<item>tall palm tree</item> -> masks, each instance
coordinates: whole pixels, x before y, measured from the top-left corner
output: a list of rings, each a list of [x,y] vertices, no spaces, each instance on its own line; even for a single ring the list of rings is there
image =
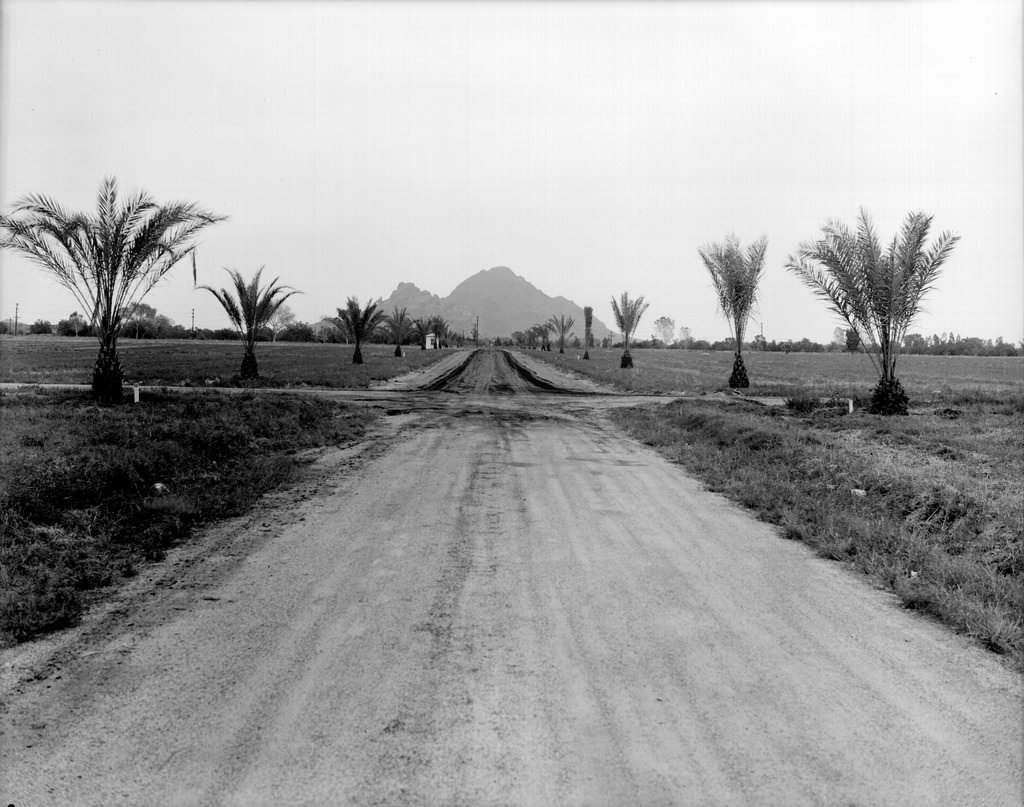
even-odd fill
[[[590,359],[589,350],[592,338],[593,307],[587,306],[583,310],[584,314],[585,334],[585,351],[582,359],[588,360]]]
[[[729,388],[750,387],[742,356],[743,339],[748,318],[757,300],[758,285],[764,270],[764,262],[767,245],[767,237],[763,236],[743,251],[735,235],[730,235],[721,244],[713,243],[698,249],[714,285],[722,312],[729,323],[736,349],[733,369],[729,379]]]
[[[234,327],[238,332],[243,342],[243,357],[239,374],[242,379],[258,378],[258,366],[255,354],[255,346],[259,332],[264,328],[285,301],[299,291],[287,286],[279,285],[277,277],[265,287],[260,286],[261,273],[265,267],[260,267],[248,284],[239,271],[225,268],[231,279],[233,289],[216,289],[206,285],[196,287],[211,292],[224,309]]]
[[[558,337],[559,353],[564,354],[564,348],[566,340],[570,337],[571,329],[575,322],[574,317],[568,317],[564,314],[560,316],[552,316],[547,323],[552,332],[556,333]]]
[[[416,338],[421,350],[426,350],[426,337],[431,332],[430,327],[430,320],[425,318],[417,318],[412,321],[411,332]]]
[[[384,317],[384,322],[396,344],[394,355],[396,357],[402,357],[402,345],[412,329],[413,323],[409,316],[405,307],[399,309],[396,305],[392,314]]]
[[[629,349],[629,338],[635,331],[643,314],[650,304],[644,303],[644,297],[640,296],[634,300],[630,300],[628,292],[623,292],[619,302],[612,298],[611,303],[614,316],[619,328],[623,332],[625,350],[620,362],[620,369],[633,368],[633,361]]]
[[[84,311],[91,312],[91,325],[100,347],[92,378],[93,397],[104,404],[123,401],[123,374],[116,343],[135,306],[179,261],[191,255],[194,264],[194,238],[202,228],[226,218],[200,209],[194,202],[172,202],[158,206],[145,191],[119,202],[116,178],[104,179],[98,194],[96,215],[69,212],[47,196],[30,194],[18,202],[9,216],[0,215],[0,227],[8,232],[0,241],[0,248],[14,249],[39,265],[74,296]]]
[[[370,300],[365,308],[360,307],[357,298],[351,296],[347,301],[346,309],[337,308],[339,319],[356,344],[353,359],[353,364],[364,364],[361,349],[361,343],[371,336],[385,316],[383,310],[378,309],[379,301]]]
[[[895,374],[896,362],[908,327],[919,312],[922,299],[931,288],[960,237],[948,231],[942,232],[929,248],[925,246],[933,217],[922,212],[909,212],[900,232],[883,251],[868,213],[862,209],[855,235],[840,221],[828,221],[821,240],[801,244],[794,255],[789,256],[786,269],[793,272],[847,322],[860,341],[867,341],[871,348],[867,352],[879,375],[879,381],[873,392],[871,411],[880,414],[907,414],[908,397]]]

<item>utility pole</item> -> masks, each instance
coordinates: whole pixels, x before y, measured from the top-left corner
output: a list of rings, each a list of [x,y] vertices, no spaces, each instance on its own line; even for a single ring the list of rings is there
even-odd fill
[[[194,307],[191,310],[191,332],[192,338],[195,338],[194,311]]]
[[[19,305],[20,304],[16,303],[16,309],[14,321],[14,334],[16,337],[18,330],[18,321]]]

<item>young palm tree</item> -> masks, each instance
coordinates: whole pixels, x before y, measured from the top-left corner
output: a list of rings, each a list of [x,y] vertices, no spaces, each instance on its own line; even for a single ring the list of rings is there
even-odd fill
[[[222,289],[218,290],[208,286],[197,286],[212,293],[224,309],[234,327],[238,332],[243,342],[243,357],[239,374],[242,379],[258,378],[258,366],[255,354],[255,346],[259,332],[264,328],[283,303],[291,296],[300,292],[289,287],[278,285],[277,277],[264,288],[260,288],[260,279],[264,267],[260,267],[248,284],[239,271],[226,269],[232,281],[233,290]]]
[[[444,341],[448,338],[450,331],[449,326],[445,319],[440,315],[434,315],[428,319],[429,332],[435,333],[435,349],[440,349]]]
[[[948,231],[941,233],[929,248],[925,244],[933,217],[920,212],[909,213],[899,235],[883,250],[868,214],[862,208],[856,235],[839,221],[830,221],[823,229],[823,238],[815,242],[803,242],[787,262],[786,268],[793,272],[847,322],[860,341],[867,341],[871,349],[866,351],[880,377],[873,392],[871,411],[880,414],[907,414],[908,398],[895,374],[896,362],[908,327],[916,316],[923,298],[933,285],[959,237]]]
[[[396,344],[394,355],[396,357],[402,357],[402,344],[409,335],[413,327],[413,323],[407,313],[407,308],[400,309],[396,306],[391,315],[386,316],[383,320],[391,335]]]
[[[104,180],[99,190],[96,215],[68,212],[47,196],[29,195],[17,203],[10,216],[0,216],[0,227],[8,232],[0,241],[0,247],[16,250],[41,266],[75,297],[85,312],[91,312],[91,325],[100,345],[92,379],[92,394],[103,404],[123,401],[123,375],[116,342],[138,303],[179,261],[192,254],[194,270],[194,238],[202,228],[226,218],[199,209],[195,203],[175,202],[158,206],[145,191],[119,202],[116,178]]]
[[[423,318],[412,319],[411,329],[411,333],[416,338],[421,350],[426,350],[426,336],[431,332],[430,327],[430,320]]]
[[[360,308],[357,298],[349,297],[345,309],[337,308],[339,319],[347,330],[355,343],[355,350],[353,356],[353,364],[364,364],[361,349],[361,344],[372,335],[384,317],[384,312],[377,308],[380,301],[375,302],[371,300],[364,310]]]
[[[640,319],[650,304],[644,303],[644,297],[640,296],[634,300],[630,300],[628,292],[623,292],[619,302],[612,298],[611,303],[614,317],[624,337],[624,353],[620,362],[620,369],[633,368],[633,361],[629,349],[629,339],[638,327]]]
[[[585,339],[584,343],[585,349],[583,359],[588,360],[590,359],[589,350],[592,338],[592,330],[593,308],[587,305],[584,309]]]
[[[562,315],[557,317],[553,316],[548,320],[547,324],[552,332],[557,334],[560,355],[565,353],[564,349],[565,343],[570,336],[571,329],[575,322],[575,318]]]
[[[757,298],[758,285],[763,273],[767,239],[764,235],[748,247],[745,252],[741,249],[739,240],[734,236],[728,236],[723,244],[712,243],[698,250],[712,278],[722,312],[729,323],[736,347],[733,369],[729,379],[729,388],[750,387],[742,356],[743,339],[747,322]]]

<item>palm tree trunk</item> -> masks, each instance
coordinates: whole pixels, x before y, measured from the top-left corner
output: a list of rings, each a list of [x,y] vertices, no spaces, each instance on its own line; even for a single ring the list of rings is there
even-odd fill
[[[401,344],[396,344],[394,355],[394,357],[399,358],[403,355],[402,354]]]
[[[240,375],[241,379],[254,379],[258,377],[258,366],[254,348],[246,347],[241,364]]]
[[[361,351],[361,340],[356,340],[352,363],[355,364],[364,364],[363,357]]]
[[[111,404],[120,403],[123,398],[123,373],[116,347],[116,337],[107,335],[103,337],[94,370],[92,384],[92,392],[94,399],[102,403]]]
[[[729,380],[729,388],[748,388],[750,385],[741,353],[737,351],[734,362],[733,368]]]
[[[620,365],[620,369],[632,369],[634,366],[633,360],[629,348],[629,339],[624,334],[624,352],[621,358]]]

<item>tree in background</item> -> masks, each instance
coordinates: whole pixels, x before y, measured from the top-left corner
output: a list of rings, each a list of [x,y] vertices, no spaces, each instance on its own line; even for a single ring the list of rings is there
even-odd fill
[[[802,243],[786,264],[816,295],[825,299],[832,310],[845,320],[861,342],[866,338],[870,348],[866,352],[879,375],[879,381],[873,391],[870,411],[879,414],[908,414],[908,398],[894,371],[907,328],[916,316],[923,298],[933,285],[959,237],[948,231],[942,233],[929,248],[926,242],[933,217],[920,212],[909,213],[900,232],[883,251],[868,213],[862,209],[856,234],[852,232],[840,221],[831,221],[824,227],[822,239]]]
[[[37,319],[33,324],[29,326],[28,331],[29,335],[48,335],[53,333],[53,327],[50,321],[41,319]]]
[[[371,300],[363,310],[360,306],[356,297],[349,297],[345,309],[337,308],[338,316],[345,329],[351,336],[355,344],[352,364],[364,364],[361,350],[362,343],[372,335],[384,317],[384,312],[377,307],[380,301],[375,302]]]
[[[613,312],[616,322],[624,337],[624,352],[620,362],[620,369],[633,368],[633,361],[629,349],[629,339],[638,327],[640,319],[650,305],[643,302],[645,297],[641,296],[631,301],[628,292],[623,292],[619,302],[612,298],[611,303]]]
[[[541,346],[541,350],[550,352],[551,348],[550,343],[550,335],[552,330],[552,326],[550,322],[546,322],[542,323],[539,323],[535,326]]]
[[[667,316],[663,316],[654,321],[654,337],[660,340],[666,348],[672,343],[675,332],[675,320]]]
[[[411,333],[416,339],[422,351],[426,348],[426,338],[430,332],[430,324],[428,319],[420,318],[412,319],[411,329]]]
[[[590,305],[583,308],[584,316],[585,333],[584,344],[584,352],[583,359],[590,360],[589,351],[593,339],[592,334],[593,309]]]
[[[194,268],[194,238],[202,228],[226,218],[199,209],[194,203],[174,202],[159,206],[143,191],[120,204],[115,178],[106,178],[99,189],[96,215],[68,212],[50,198],[40,195],[27,196],[16,205],[11,215],[0,217],[0,227],[8,232],[0,241],[0,248],[14,249],[38,264],[74,296],[84,311],[91,312],[91,323],[99,343],[99,354],[93,371],[92,390],[95,399],[106,404],[123,401],[123,373],[117,350],[117,340],[137,304],[180,261],[191,254]]]
[[[407,308],[404,307],[400,309],[396,306],[391,314],[387,316],[383,319],[392,339],[395,343],[395,348],[394,357],[402,357],[402,345],[412,330],[413,324],[407,313]]]
[[[693,340],[690,327],[684,326],[680,326],[678,340],[684,349],[688,349],[693,345]]]
[[[756,302],[759,282],[763,273],[765,255],[767,247],[767,237],[763,236],[743,251],[737,238],[733,235],[727,237],[723,243],[711,243],[698,250],[710,275],[718,297],[719,305],[730,326],[735,343],[735,358],[732,372],[729,379],[729,388],[745,388],[750,386],[742,356],[743,339],[747,321]]]
[[[56,328],[56,333],[61,336],[73,336],[78,337],[84,329],[88,336],[88,328],[83,317],[76,311],[71,313],[67,319],[58,321]]]
[[[239,374],[242,379],[258,378],[258,366],[255,354],[255,345],[259,333],[286,299],[299,292],[287,286],[280,286],[277,277],[265,287],[259,286],[263,267],[259,267],[251,281],[247,283],[237,270],[226,269],[233,283],[233,290],[222,289],[218,290],[208,286],[196,287],[211,292],[224,309],[243,343],[243,357]]]
[[[154,307],[144,303],[139,302],[134,305],[133,313],[126,324],[126,335],[130,334],[134,330],[133,336],[137,339],[143,335],[142,330],[145,326],[147,336],[151,329],[151,324],[155,322],[157,311]]]
[[[557,335],[560,354],[564,354],[565,343],[569,339],[571,330],[575,322],[574,317],[564,315],[558,316],[552,316],[547,323],[551,331]]]
[[[429,332],[435,334],[435,349],[440,349],[445,341],[446,342],[450,334],[449,325],[441,315],[437,314],[432,316],[428,319]]]
[[[296,316],[289,306],[282,304],[276,310],[268,320],[265,326],[271,331],[271,341],[276,342],[278,337],[282,333],[296,322]]]
[[[855,328],[848,328],[845,332],[845,348],[847,352],[854,353],[858,351],[861,344],[861,340]]]

